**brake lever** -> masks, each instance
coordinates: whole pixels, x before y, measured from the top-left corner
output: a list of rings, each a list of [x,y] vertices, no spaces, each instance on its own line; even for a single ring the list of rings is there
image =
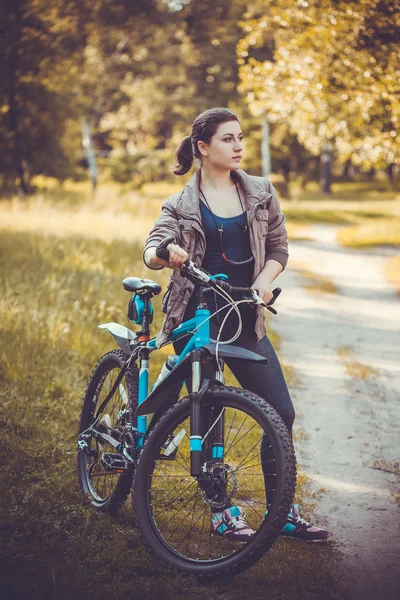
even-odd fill
[[[260,305],[267,309],[276,316],[277,312],[272,306],[280,294],[282,290],[281,288],[275,288],[272,292],[272,297],[270,301],[266,304],[264,302],[260,303]],[[257,294],[259,298],[258,294],[256,290],[253,291]]]

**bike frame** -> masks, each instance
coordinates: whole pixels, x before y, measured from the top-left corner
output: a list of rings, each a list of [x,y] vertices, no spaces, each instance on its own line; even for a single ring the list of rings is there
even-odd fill
[[[184,322],[172,330],[165,343],[172,343],[191,333],[191,336],[178,358],[176,365],[183,361],[187,355],[192,354],[192,405],[190,419],[191,425],[190,430],[191,471],[193,476],[200,476],[202,444],[202,438],[200,425],[201,419],[201,396],[197,397],[200,390],[201,380],[201,357],[197,351],[210,342],[210,310],[199,304],[194,317]],[[148,351],[141,353],[140,359],[138,404],[140,405],[149,397],[149,351],[156,351],[156,343],[155,338],[147,343],[145,347]],[[224,453],[223,440],[223,415],[214,428],[216,443],[212,443],[212,454],[210,458],[221,461]],[[141,450],[147,429],[147,415],[138,417],[137,426],[138,433],[137,450]],[[221,378],[217,375],[217,379]]]

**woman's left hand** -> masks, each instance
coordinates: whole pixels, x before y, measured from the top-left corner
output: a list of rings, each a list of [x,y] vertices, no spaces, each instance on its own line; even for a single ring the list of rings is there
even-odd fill
[[[273,295],[271,291],[269,286],[264,285],[263,286],[261,282],[257,283],[256,281],[251,287],[252,287],[262,299],[265,304],[269,304],[267,303],[272,299]]]
[[[268,304],[273,297],[271,289],[272,283],[283,269],[282,265],[277,261],[273,259],[266,260],[263,270],[259,274],[251,287],[257,291],[258,295],[262,298],[264,303]]]

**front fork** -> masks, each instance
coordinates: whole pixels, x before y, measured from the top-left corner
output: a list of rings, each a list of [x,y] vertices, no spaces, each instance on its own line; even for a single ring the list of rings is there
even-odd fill
[[[196,478],[203,475],[202,467],[204,462],[210,460],[214,463],[223,462],[224,452],[224,414],[220,415],[216,423],[210,431],[204,431],[205,425],[202,415],[202,399],[208,388],[209,380],[204,378],[201,384],[201,365],[202,351],[197,349],[193,351],[192,360],[192,386],[190,412],[190,444],[191,466],[191,475]],[[223,383],[223,374],[217,371],[215,378]],[[212,419],[208,421],[210,427],[212,424]],[[203,438],[207,435],[207,439]]]

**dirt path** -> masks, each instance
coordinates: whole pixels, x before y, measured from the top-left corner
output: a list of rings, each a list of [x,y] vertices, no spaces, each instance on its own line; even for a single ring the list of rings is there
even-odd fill
[[[292,266],[280,276],[279,285],[284,289],[279,302],[279,314],[274,320],[274,327],[282,337],[281,352],[283,360],[294,366],[301,380],[292,393],[297,415],[296,424],[305,430],[308,439],[295,447],[300,466],[312,480],[313,489],[326,489],[317,503],[315,521],[332,531],[332,541],[340,552],[341,558],[335,568],[339,592],[332,593],[332,598],[358,600],[394,600],[400,597],[400,548],[399,507],[394,496],[400,485],[392,467],[400,462],[400,304],[395,293],[385,281],[382,273],[385,257],[381,251],[357,252],[340,248],[335,239],[336,227],[314,226],[310,231],[313,241],[292,243],[289,264],[306,269],[331,280],[337,287],[337,294],[322,294],[303,287],[312,281]]]

